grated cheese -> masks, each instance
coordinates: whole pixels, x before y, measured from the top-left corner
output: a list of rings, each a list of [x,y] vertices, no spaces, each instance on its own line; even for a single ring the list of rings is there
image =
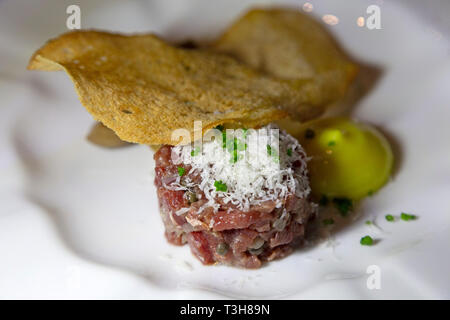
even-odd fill
[[[260,129],[238,130],[226,130],[226,144],[222,139],[222,134],[215,135],[216,138],[212,141],[205,142],[200,146],[195,145],[175,146],[172,150],[172,161],[176,164],[182,164],[191,166],[189,174],[195,173],[200,175],[201,181],[198,187],[204,194],[207,201],[200,211],[207,207],[212,207],[216,212],[220,207],[220,203],[231,203],[241,210],[248,211],[253,206],[269,200],[275,201],[277,208],[281,207],[288,195],[294,194],[300,198],[306,197],[310,191],[306,163],[308,159],[303,149],[296,139],[274,125],[270,125]],[[183,184],[179,179],[171,186],[177,190],[187,190],[195,186],[187,174],[182,178]],[[217,180],[226,185],[226,191],[217,191],[214,185]],[[232,150],[234,141],[238,141],[236,151]],[[298,167],[294,168],[292,163],[297,162],[301,163]]]

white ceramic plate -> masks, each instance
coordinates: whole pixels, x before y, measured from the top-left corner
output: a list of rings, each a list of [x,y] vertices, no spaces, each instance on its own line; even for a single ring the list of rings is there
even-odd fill
[[[420,7],[406,7],[399,1],[312,1],[314,15],[334,14],[340,22],[330,28],[347,51],[359,59],[378,66],[384,71],[375,88],[359,102],[352,115],[380,127],[398,142],[398,168],[392,181],[376,195],[363,201],[357,217],[323,243],[297,251],[286,259],[274,262],[259,270],[244,270],[221,266],[203,267],[190,253],[189,248],[171,246],[164,240],[153,180],[152,152],[145,145],[113,150],[104,150],[88,143],[85,136],[93,122],[80,104],[70,81],[64,73],[29,72],[25,70],[28,58],[47,39],[66,31],[66,8],[72,1],[26,1],[0,1],[0,149],[0,298],[329,298],[450,298],[450,231],[450,64],[448,31],[438,18],[444,1],[432,1]],[[213,37],[249,5],[249,1],[196,1],[177,1],[78,1],[82,14],[82,27],[128,32],[153,30],[165,36],[178,39]],[[367,16],[366,9],[369,4],[377,4],[381,9],[382,30],[371,30],[356,25],[358,16]],[[366,272],[369,265],[379,266],[381,273],[381,289],[369,290],[366,284],[369,276]],[[417,221],[388,223],[383,216],[388,213],[399,215],[403,210],[420,216]],[[362,247],[358,240],[367,233],[380,240],[374,247]],[[367,226],[364,221],[374,218],[379,228]],[[300,10],[304,1],[289,1]]]

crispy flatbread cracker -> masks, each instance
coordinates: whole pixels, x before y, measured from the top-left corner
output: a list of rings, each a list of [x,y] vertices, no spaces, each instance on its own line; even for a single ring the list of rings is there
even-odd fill
[[[86,138],[91,143],[100,147],[111,148],[120,148],[132,145],[131,143],[121,140],[113,130],[105,126],[100,122],[96,122],[92,127],[89,132]],[[189,39],[182,42],[174,44],[178,47],[189,49],[195,49],[199,47],[197,43]],[[162,145],[149,145],[152,150],[156,152]]]
[[[77,31],[67,33],[47,43],[32,56],[28,68],[48,71],[65,70],[73,81],[81,102],[96,119],[115,131],[122,140],[144,144],[174,144],[178,142],[171,139],[172,130],[185,127],[193,136],[193,121],[202,120],[203,131],[221,124],[232,122],[248,127],[263,125],[287,115],[285,109],[299,108],[303,119],[315,118],[318,110],[310,105],[311,93],[302,89],[309,81],[293,83],[282,81],[260,73],[228,56],[204,50],[187,50],[170,46],[156,36],[149,34],[128,36],[96,31]]]
[[[257,9],[251,10],[238,20],[216,41],[211,44],[212,50],[226,53],[267,74],[291,81],[307,81],[308,85],[300,90],[308,91],[311,103],[319,108],[335,102],[344,96],[350,84],[357,74],[358,66],[354,63],[340,50],[335,41],[321,23],[312,17],[293,9],[273,8],[275,9]],[[298,105],[290,110],[294,120],[302,120],[302,105]]]
[[[87,137],[87,140],[96,145],[107,148],[117,148],[131,145],[131,144],[122,140],[116,135],[114,131],[104,126],[101,122],[97,122],[91,129]]]

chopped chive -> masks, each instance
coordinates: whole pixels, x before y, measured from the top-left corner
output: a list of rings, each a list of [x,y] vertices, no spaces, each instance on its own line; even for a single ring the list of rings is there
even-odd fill
[[[369,191],[368,192],[368,196],[371,196],[375,193],[371,190]]]
[[[336,142],[335,141],[331,141],[328,143],[328,146],[332,147],[330,146],[335,146],[336,144]]]
[[[227,185],[220,180],[218,182],[217,179],[214,183],[214,185],[216,189],[216,191],[221,191],[226,192],[227,190]]]
[[[248,145],[241,140],[237,139],[236,144],[236,149],[240,151],[243,151],[247,149]]]
[[[287,154],[288,156],[292,156],[292,149],[290,148],[287,149]]]
[[[245,143],[241,140],[237,138],[234,138],[234,139],[227,142],[227,149],[229,152],[233,152],[235,150],[243,151],[244,150],[247,148],[247,144]]]
[[[361,238],[360,243],[362,245],[369,246],[373,245],[373,241],[372,237],[368,236],[365,236]]]
[[[233,154],[230,160],[230,164],[231,162],[232,164],[237,162],[239,159],[239,155],[236,149],[235,151],[234,149]]]
[[[272,157],[275,163],[279,163],[280,159],[280,155],[279,157],[277,150],[271,149],[273,148],[269,145],[267,145],[267,154]]]
[[[247,136],[248,129],[246,128],[241,129],[243,130],[243,138],[245,139]]]
[[[323,220],[323,224],[326,226],[334,224],[334,220],[332,218],[328,218]]]
[[[191,156],[197,156],[200,152],[200,147],[195,147],[191,152]]]
[[[417,219],[417,216],[411,214],[405,213],[402,212],[401,215],[401,219],[405,221],[408,221]]]
[[[227,147],[227,143],[226,132],[224,131],[222,131],[222,147],[225,149]]]
[[[235,163],[241,158],[238,152],[239,151],[243,151],[247,149],[247,144],[245,143],[241,140],[235,137],[233,140],[230,140],[226,142],[226,148],[232,155],[231,160],[230,158],[230,163]]]
[[[353,206],[352,200],[351,200],[347,198],[335,198],[334,197],[333,202],[338,210],[343,217],[347,216],[348,212],[352,210]]]
[[[267,153],[269,156],[272,155],[272,149],[270,145],[267,145]]]
[[[372,221],[368,220],[364,223],[367,225],[372,225]]]
[[[178,173],[180,177],[184,175],[185,171],[185,168],[181,167],[176,168],[178,169]]]
[[[390,222],[393,222],[395,220],[393,215],[389,214],[388,213],[385,217],[386,220]]]
[[[306,129],[305,133],[305,137],[306,139],[310,139],[314,138],[315,134],[314,130],[313,130],[309,128],[307,129]]]

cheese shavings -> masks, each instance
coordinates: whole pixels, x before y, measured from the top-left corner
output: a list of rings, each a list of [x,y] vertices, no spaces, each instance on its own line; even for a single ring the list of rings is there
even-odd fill
[[[269,125],[260,129],[236,130],[224,130],[223,139],[214,139],[213,141],[205,142],[200,146],[196,145],[175,146],[172,150],[172,161],[176,164],[183,164],[191,167],[188,174],[195,174],[200,176],[200,183],[194,183],[187,177],[183,177],[183,184],[177,183],[176,189],[185,190],[197,186],[204,194],[207,201],[200,211],[207,207],[212,207],[216,212],[220,207],[221,203],[226,204],[230,203],[243,211],[249,211],[253,205],[258,205],[266,201],[274,201],[277,208],[283,207],[287,197],[292,194],[300,198],[306,198],[310,191],[306,163],[308,159],[303,149],[296,139],[274,125]],[[217,188],[219,180],[221,188]]]

